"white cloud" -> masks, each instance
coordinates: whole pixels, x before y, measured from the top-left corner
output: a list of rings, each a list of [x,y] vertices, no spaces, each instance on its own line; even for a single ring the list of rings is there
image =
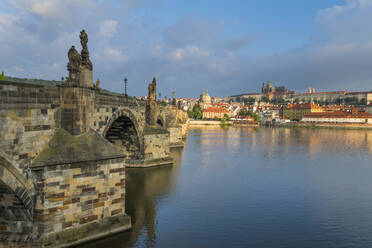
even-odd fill
[[[348,0],[346,4],[344,5],[337,5],[318,11],[317,18],[326,20],[338,17],[339,16],[352,9],[360,9],[367,8],[372,6],[372,0]]]
[[[96,5],[90,0],[9,0],[11,4],[24,12],[28,13],[48,19],[67,20],[71,18],[77,14],[75,13],[81,12],[81,10],[86,10],[91,8]]]
[[[104,21],[100,26],[100,34],[106,37],[110,37],[117,33],[117,26],[118,22],[114,20],[104,20]]]
[[[33,34],[24,29],[20,24],[21,17],[11,14],[0,14],[0,48],[2,44],[3,45],[6,45],[13,46],[13,47],[18,44],[25,44],[29,45],[38,43],[39,42],[36,36]],[[22,37],[22,39],[19,38]]]
[[[11,28],[15,26],[15,23],[19,21],[19,17],[15,15],[9,14],[0,14],[0,33],[6,34],[5,33],[10,30],[11,30]]]
[[[16,67],[14,68],[16,72],[24,72],[24,69],[18,66],[14,66]]]
[[[186,58],[197,57],[206,57],[210,55],[209,51],[205,50],[207,49],[200,48],[194,45],[193,45],[183,48],[179,48],[175,50],[171,53],[170,57],[174,60],[180,61]]]
[[[105,57],[109,60],[113,62],[124,62],[128,60],[129,58],[129,56],[125,55],[121,50],[112,48],[106,48],[104,51]]]

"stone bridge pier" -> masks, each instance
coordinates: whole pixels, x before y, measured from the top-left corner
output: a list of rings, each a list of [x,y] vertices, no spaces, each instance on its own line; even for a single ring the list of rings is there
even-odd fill
[[[57,86],[46,86],[0,81],[0,245],[29,244],[36,247],[67,247],[115,233],[131,229],[131,220],[125,211],[126,167],[144,167],[171,164],[172,160],[169,155],[170,146],[179,140],[181,128],[175,120],[174,109],[159,106],[156,101],[156,80],[149,85],[149,100],[145,101],[130,97],[101,90],[99,84],[93,85],[93,66],[90,60],[87,46],[88,38],[84,30],[80,34],[82,50],[79,54],[73,45],[68,53],[68,66],[69,76],[67,81]]]

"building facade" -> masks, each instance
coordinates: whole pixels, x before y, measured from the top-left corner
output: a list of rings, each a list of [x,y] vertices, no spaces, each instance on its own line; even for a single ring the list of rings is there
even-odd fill
[[[322,107],[317,104],[311,103],[304,103],[302,104],[290,104],[286,107],[283,108],[282,114],[284,119],[288,119],[292,121],[300,121],[304,116],[305,115],[309,113],[319,113],[324,111]]]
[[[204,109],[202,114],[202,118],[205,119],[221,119],[225,116],[223,115],[229,115],[229,111],[227,109],[218,107],[209,107],[205,109]]]
[[[311,113],[306,114],[301,121],[303,122],[318,123],[346,123],[367,124],[372,124],[372,114],[366,112],[362,112],[352,113],[344,111],[337,111],[335,112]]]

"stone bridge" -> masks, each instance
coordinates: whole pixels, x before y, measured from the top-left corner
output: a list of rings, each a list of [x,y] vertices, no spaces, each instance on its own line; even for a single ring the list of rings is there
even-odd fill
[[[69,61],[68,65],[69,75],[68,80],[58,85],[40,85],[0,81],[0,244],[13,245],[26,243],[38,247],[67,247],[131,228],[130,217],[125,214],[125,167],[144,167],[171,164],[173,160],[168,156],[171,144],[180,144],[182,137],[182,129],[179,116],[183,114],[174,106],[161,107],[156,100],[156,79],[149,86],[149,100],[145,101],[119,94],[107,92],[99,88],[99,82],[93,84],[92,67],[89,57],[86,34],[83,30],[80,35],[82,47],[81,55],[72,47],[68,53]]]

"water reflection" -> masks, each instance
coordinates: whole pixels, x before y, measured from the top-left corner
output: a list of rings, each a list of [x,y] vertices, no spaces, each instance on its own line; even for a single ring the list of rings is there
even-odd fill
[[[196,142],[210,149],[218,144],[222,144],[227,148],[229,152],[239,152],[249,147],[249,149],[257,149],[257,146],[263,148],[262,155],[268,159],[275,159],[283,155],[297,150],[310,156],[316,156],[317,154],[326,152],[331,153],[338,153],[343,152],[354,153],[355,155],[368,156],[372,154],[372,132],[364,130],[348,130],[326,129],[284,128],[261,128],[239,127],[231,127],[227,130],[214,127],[204,128],[200,127],[194,129],[197,136],[204,137]]]
[[[182,148],[176,148],[171,150],[171,155],[174,160],[174,165],[172,166],[156,167],[144,169],[127,169],[127,177],[126,188],[127,192],[126,201],[126,212],[132,217],[132,230],[124,233],[85,245],[78,247],[85,248],[98,248],[102,247],[123,248],[136,246],[145,247],[153,247],[156,239],[157,211],[158,206],[163,197],[167,196],[174,187],[173,186],[178,176],[179,167],[183,152]]]
[[[372,247],[372,168],[371,164],[372,152],[372,131],[356,130],[263,128],[231,127],[224,129],[217,127],[204,127],[190,130],[185,148],[172,150],[172,155],[175,160],[175,166],[144,169],[127,169],[127,188],[126,211],[132,218],[133,230],[83,246],[80,248],[107,247],[121,248],[138,247],[226,247],[304,248],[354,247],[359,248]]]

